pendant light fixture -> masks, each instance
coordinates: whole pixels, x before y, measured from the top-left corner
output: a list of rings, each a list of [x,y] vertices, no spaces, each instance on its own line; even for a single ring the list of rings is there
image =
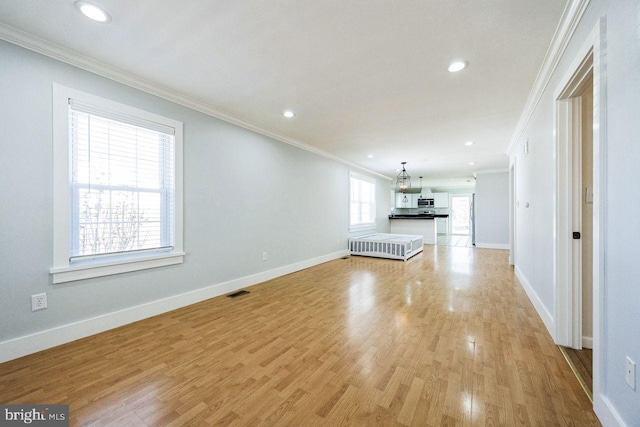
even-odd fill
[[[404,193],[411,187],[411,182],[410,180],[411,178],[406,171],[405,166],[406,162],[401,162],[402,166],[402,171],[398,174],[396,183],[398,191]]]
[[[422,176],[418,177],[420,178],[420,192],[419,199],[422,199],[423,198],[422,193],[422,187],[423,189],[422,181],[423,177]]]

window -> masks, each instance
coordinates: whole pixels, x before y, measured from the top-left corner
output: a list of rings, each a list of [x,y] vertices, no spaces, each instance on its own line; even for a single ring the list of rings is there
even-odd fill
[[[54,266],[51,270],[54,283],[58,283],[179,263],[183,261],[182,241],[182,123],[72,89],[54,85]]]
[[[350,175],[350,221],[349,232],[358,231],[375,230],[376,226],[375,185],[375,180],[371,178],[351,172]]]

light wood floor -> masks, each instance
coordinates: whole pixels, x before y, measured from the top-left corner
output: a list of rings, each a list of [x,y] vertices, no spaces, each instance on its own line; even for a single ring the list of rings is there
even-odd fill
[[[564,347],[564,350],[575,370],[574,372],[576,376],[579,376],[579,380],[582,380],[587,389],[584,391],[592,396],[593,390],[593,353],[592,349],[583,348],[582,350],[576,350],[568,347]]]
[[[426,245],[423,252],[406,262],[360,257],[337,260],[249,288],[250,294],[234,299],[220,297],[0,365],[0,403],[69,403],[72,425],[156,426],[187,425],[280,425],[285,426],[392,425],[423,426],[486,425],[579,426],[598,425],[589,401],[509,268],[507,251]]]
[[[437,237],[436,244],[439,245],[450,246],[469,247],[473,247],[471,236],[467,235],[441,234],[439,234]]]

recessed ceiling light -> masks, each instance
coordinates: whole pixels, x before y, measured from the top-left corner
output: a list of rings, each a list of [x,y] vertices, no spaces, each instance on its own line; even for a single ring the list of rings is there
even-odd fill
[[[374,157],[373,154],[369,154],[367,157],[371,159],[372,158]]]
[[[89,2],[85,1],[76,1],[74,4],[77,9],[83,14],[87,17],[97,22],[106,23],[111,22],[111,17],[106,11],[99,7]]]
[[[292,111],[288,110],[287,110],[283,112],[283,116],[287,118],[291,118],[295,116],[295,115]]]
[[[469,165],[473,165],[477,164],[477,162],[469,162]]]
[[[474,145],[474,141],[469,141],[465,142],[465,145],[468,146]]]
[[[457,61],[455,61],[450,64],[448,68],[449,73],[450,72],[457,72],[462,70],[468,66],[468,62],[461,60]]]

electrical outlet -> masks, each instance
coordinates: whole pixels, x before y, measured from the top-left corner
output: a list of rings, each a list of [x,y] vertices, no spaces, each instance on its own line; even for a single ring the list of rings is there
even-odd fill
[[[627,356],[625,362],[626,360],[626,381],[629,386],[634,390],[635,390],[636,365],[628,356]]]
[[[262,260],[265,261],[269,260],[268,259],[268,254],[267,252],[263,252],[262,256]]]
[[[48,308],[47,307],[47,297],[46,293],[42,293],[40,294],[36,294],[31,296],[32,310],[32,312],[44,309]]]

